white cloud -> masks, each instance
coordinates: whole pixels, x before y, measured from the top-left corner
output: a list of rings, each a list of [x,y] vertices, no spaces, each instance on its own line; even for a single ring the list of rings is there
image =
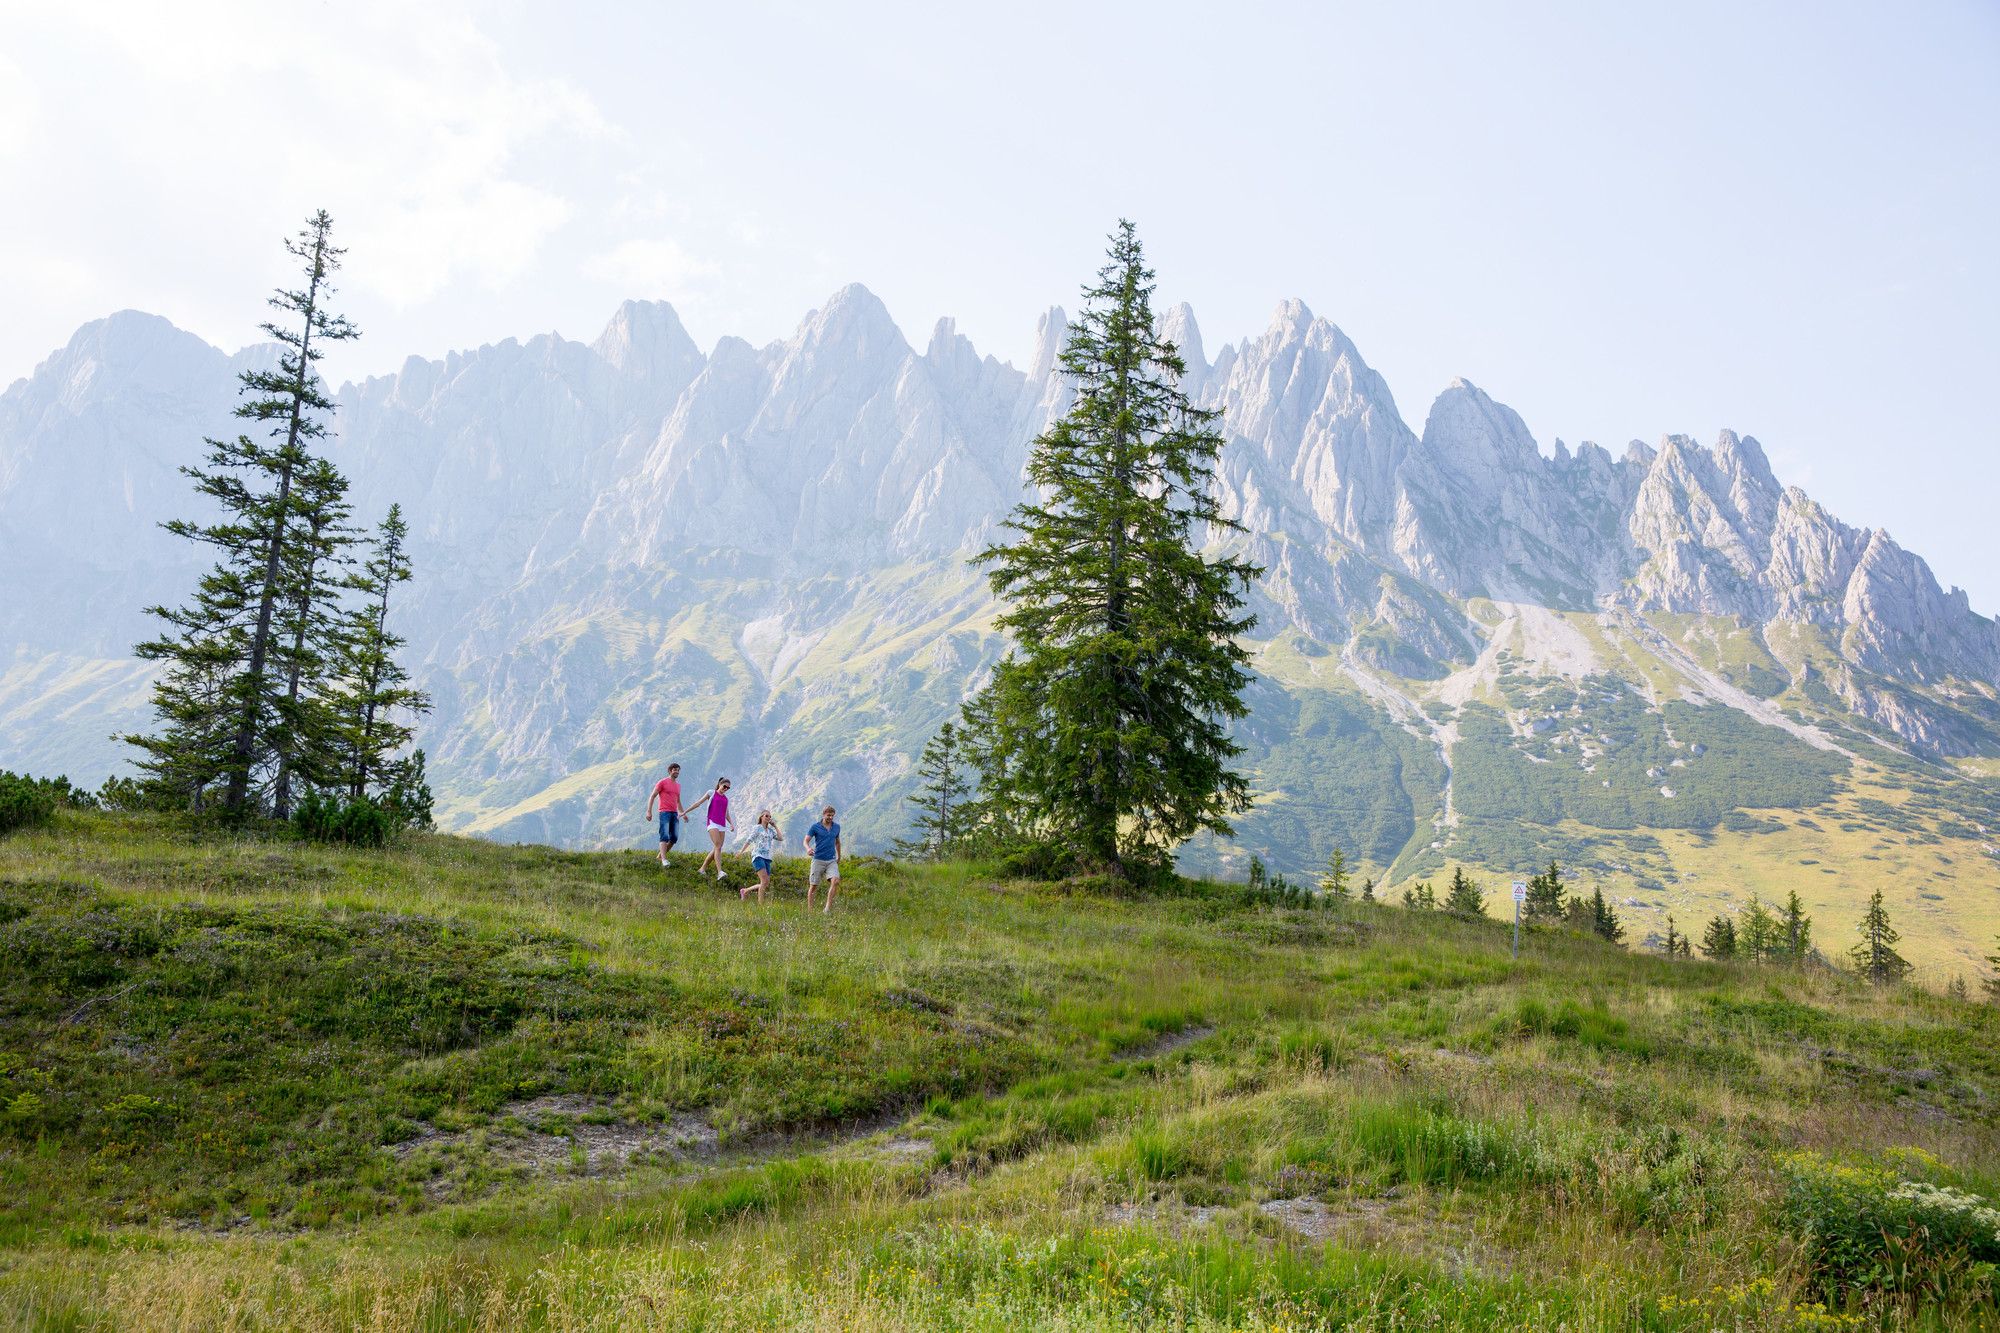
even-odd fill
[[[686,297],[691,291],[706,286],[718,273],[715,265],[692,257],[678,242],[666,237],[631,238],[586,261],[582,267],[586,276],[612,282],[634,295]]]
[[[38,102],[26,74],[17,63],[0,54],[0,160],[17,155],[25,149],[35,128],[38,115]]]
[[[262,236],[275,216],[292,221],[322,204],[335,214],[343,243],[369,256],[350,281],[400,307],[422,302],[461,278],[496,287],[518,276],[574,211],[561,185],[562,166],[581,146],[615,140],[617,133],[584,92],[563,81],[516,75],[464,3],[395,4],[364,0],[328,10],[234,1],[200,6],[100,2],[40,16],[44,39],[90,52],[87,95],[100,102],[95,169],[101,189],[149,180],[166,190],[228,189],[241,197],[202,200],[222,225],[251,223]]]

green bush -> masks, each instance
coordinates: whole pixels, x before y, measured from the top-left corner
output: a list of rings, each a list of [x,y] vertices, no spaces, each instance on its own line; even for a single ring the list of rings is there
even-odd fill
[[[397,830],[400,822],[390,810],[366,797],[347,801],[318,793],[308,793],[294,812],[292,822],[296,832],[307,840],[372,847],[383,847]]]
[[[0,835],[27,828],[45,825],[52,820],[58,799],[52,784],[0,770]]]
[[[2000,1210],[1985,1198],[1945,1184],[1907,1178],[1911,1173],[1871,1163],[1857,1165],[1832,1161],[1813,1152],[1786,1155],[1779,1164],[1785,1187],[1779,1207],[1782,1224],[1803,1239],[1817,1286],[1836,1299],[1850,1291],[1881,1291],[1943,1299],[1966,1284],[1990,1282],[2000,1261]],[[1905,1164],[1936,1165],[1927,1155],[1907,1153]]]

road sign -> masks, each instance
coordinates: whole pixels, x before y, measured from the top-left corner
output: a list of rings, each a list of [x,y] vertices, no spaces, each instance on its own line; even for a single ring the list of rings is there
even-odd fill
[[[1513,882],[1513,900],[1517,903],[1525,902],[1527,895],[1527,881],[1517,880]]]

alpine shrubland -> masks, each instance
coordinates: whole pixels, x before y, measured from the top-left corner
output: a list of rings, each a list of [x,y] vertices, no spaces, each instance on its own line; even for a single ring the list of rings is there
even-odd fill
[[[1556,925],[1528,930],[1516,963],[1502,923],[1355,900],[1305,907],[1237,885],[1185,882],[1141,894],[1119,880],[1034,881],[991,863],[855,861],[834,914],[804,913],[799,861],[780,861],[775,899],[761,908],[646,854],[574,853],[411,833],[378,850],[58,806],[47,821],[0,838],[0,1313],[17,1327],[762,1328],[1970,1328],[1998,1320],[2000,1009],[1830,970],[1662,960]]]

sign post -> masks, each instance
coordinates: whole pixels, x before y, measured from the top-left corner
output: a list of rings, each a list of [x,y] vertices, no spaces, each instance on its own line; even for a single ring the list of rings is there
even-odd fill
[[[1512,957],[1518,960],[1520,916],[1521,906],[1527,896],[1527,883],[1522,880],[1515,880],[1512,885],[1513,893],[1513,930]]]

